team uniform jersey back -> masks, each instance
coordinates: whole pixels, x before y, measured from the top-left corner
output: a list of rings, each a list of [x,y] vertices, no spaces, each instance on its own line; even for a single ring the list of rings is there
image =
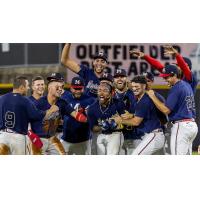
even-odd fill
[[[68,115],[65,115],[64,118],[63,130],[63,134],[61,138],[65,141],[72,143],[78,143],[91,139],[91,135],[88,123],[81,123],[77,121],[72,117]],[[72,94],[71,92],[65,92],[61,98],[62,98],[68,102],[70,102],[70,106],[75,110],[85,114],[86,116],[86,112],[87,108],[96,100],[92,97],[90,97],[86,95],[82,95],[80,99],[75,99]]]
[[[113,115],[118,114],[120,115],[125,113],[125,106],[123,102],[116,99],[112,99],[109,105],[105,108],[100,105],[98,100],[92,105],[89,107],[88,111],[88,115],[90,127],[91,129],[95,126],[99,126],[99,122],[100,124],[102,120],[107,120],[113,116]],[[112,134],[110,133],[109,133],[102,131],[102,133],[107,134]]]
[[[157,114],[157,110],[156,107],[152,101],[147,94],[144,94],[142,98],[136,103],[135,112],[135,116],[142,118],[143,118],[143,120],[140,125],[135,127],[136,129],[137,134],[139,134],[143,135],[146,133],[151,133],[153,130],[161,128],[161,124]]]
[[[166,101],[166,105],[171,111],[171,113],[169,115],[169,120],[171,121],[175,121],[183,119],[186,119],[195,118],[196,114],[195,109],[194,94],[191,87],[190,86],[187,82],[183,81],[179,81],[172,87],[168,95],[168,97]]]
[[[56,103],[56,104],[59,108],[59,112],[54,114],[51,118],[51,119],[45,121],[41,120],[38,122],[36,122],[32,123],[32,130],[36,133],[41,137],[48,138],[54,135],[62,117],[64,117],[64,115],[70,115],[74,110],[66,101],[62,99],[58,99]],[[47,96],[45,96],[41,98],[40,99],[38,102],[37,107],[39,110],[46,111],[46,110],[50,109],[51,105],[49,103],[47,99]]]
[[[98,77],[95,74],[93,69],[89,68],[89,67],[84,65],[80,65],[81,70],[78,73],[78,75],[84,79],[85,83],[85,93],[90,96],[95,97],[97,97],[97,92],[98,86],[100,82]]]
[[[2,96],[1,95],[0,102],[0,130],[5,129],[10,129],[18,133],[20,133],[26,135],[28,130],[28,124],[31,122],[42,121],[45,115],[45,112],[37,110],[35,106],[28,98],[21,95],[17,93],[9,93]]]

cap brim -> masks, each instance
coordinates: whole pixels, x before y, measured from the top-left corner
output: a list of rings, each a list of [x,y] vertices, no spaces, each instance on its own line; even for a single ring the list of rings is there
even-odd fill
[[[164,77],[162,78],[168,77],[171,75],[169,74],[159,74],[159,77]]]

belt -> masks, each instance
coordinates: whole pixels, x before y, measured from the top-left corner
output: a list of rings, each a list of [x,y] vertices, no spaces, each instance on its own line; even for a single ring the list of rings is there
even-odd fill
[[[163,129],[159,128],[160,129],[156,129],[151,132],[153,133],[163,132]]]
[[[194,122],[196,121],[192,118],[190,119],[184,119],[175,121],[171,121],[172,125],[173,124],[181,122]]]
[[[13,129],[9,129],[7,128],[5,129],[1,129],[0,131],[10,133],[12,133],[21,134],[17,132],[12,130]]]

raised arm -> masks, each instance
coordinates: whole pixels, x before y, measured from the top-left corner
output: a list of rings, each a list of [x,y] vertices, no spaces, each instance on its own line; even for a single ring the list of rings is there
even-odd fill
[[[152,67],[156,69],[160,72],[162,72],[162,71],[164,67],[164,65],[157,60],[153,58],[150,56],[146,55],[142,52],[136,49],[135,50],[131,50],[130,53],[131,54],[139,58],[145,59]]]
[[[169,45],[165,45],[164,47],[165,53],[165,55],[174,55],[176,57],[177,63],[177,64],[183,72],[183,73],[185,77],[188,81],[191,81],[192,77],[191,71],[189,67],[186,62],[185,62],[183,58],[173,46]]]
[[[80,71],[80,67],[78,63],[70,58],[69,55],[71,45],[72,44],[69,43],[65,44],[65,45],[62,51],[61,58],[61,64],[75,73],[78,73]]]

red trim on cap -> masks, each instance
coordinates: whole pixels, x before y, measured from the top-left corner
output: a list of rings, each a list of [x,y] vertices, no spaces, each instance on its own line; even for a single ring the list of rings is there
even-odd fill
[[[161,74],[163,73],[159,74],[159,77],[164,77],[162,78],[168,77],[172,74]]]

